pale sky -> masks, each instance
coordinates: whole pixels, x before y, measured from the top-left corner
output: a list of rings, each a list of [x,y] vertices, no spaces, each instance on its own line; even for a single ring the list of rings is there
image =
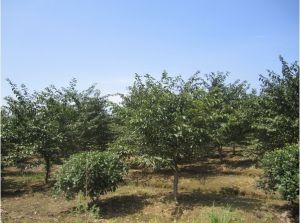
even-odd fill
[[[183,1],[163,0],[105,0],[2,0],[2,50],[1,65],[2,97],[11,94],[8,84],[4,81],[7,77],[17,84],[25,83],[30,90],[40,90],[53,83],[56,87],[66,86],[73,76],[78,80],[78,89],[84,89],[95,83],[104,94],[125,93],[127,88],[133,81],[135,73],[144,74],[148,73],[158,78],[164,69],[171,75],[181,75],[186,79],[198,70],[203,74],[215,71],[231,72],[229,82],[237,79],[246,80],[255,88],[259,87],[258,74],[266,74],[267,68],[280,73],[280,63],[278,57],[280,53],[289,63],[299,59],[299,23],[299,8],[297,0],[190,0]]]

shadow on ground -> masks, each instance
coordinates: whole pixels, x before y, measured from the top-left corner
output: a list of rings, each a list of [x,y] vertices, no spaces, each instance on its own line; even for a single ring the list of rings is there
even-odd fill
[[[241,151],[236,151],[236,156],[232,156],[230,151],[225,150],[223,153],[224,157],[223,163],[219,161],[219,155],[211,156],[210,155],[210,159],[206,159],[195,163],[182,165],[180,167],[180,177],[191,178],[203,178],[211,176],[228,175],[241,175],[245,174],[240,170],[246,169],[256,164],[256,162],[250,159],[239,159],[243,157],[237,154]],[[156,176],[162,178],[169,179],[167,178],[173,177],[174,173],[171,169],[162,169],[154,171],[148,170],[144,171],[137,169],[131,173],[131,179],[148,179]],[[231,157],[240,157],[235,159]],[[227,169],[223,169],[225,166]]]
[[[15,176],[22,177],[20,176],[34,177],[38,175],[43,174],[42,172],[27,171],[23,171],[23,172],[19,170],[13,170],[15,171],[9,170],[11,171],[4,171],[1,173],[2,177],[11,176]]]
[[[211,192],[207,193],[196,192],[193,192],[189,193],[180,193],[178,199],[179,204],[185,209],[189,209],[196,206],[213,206],[211,205],[223,207],[228,205],[232,208],[237,208],[246,211],[252,211],[259,208],[263,205],[263,201],[258,199],[232,195],[227,195],[216,193]],[[166,196],[166,200],[172,201],[173,199],[172,193]]]
[[[42,192],[46,192],[50,190],[50,188],[54,186],[55,181],[53,180],[49,180],[48,184],[45,184],[39,180],[30,180],[30,177],[34,177],[39,176],[37,175],[41,173],[28,172],[24,173],[14,172],[10,172],[8,173],[4,173],[3,176],[24,176],[27,178],[23,180],[18,180],[7,178],[2,178],[1,183],[1,196],[4,197],[16,197],[21,196],[26,193]]]
[[[224,160],[225,165],[231,168],[239,168],[237,167],[244,168],[248,168],[256,164],[256,162],[250,159],[246,159],[242,160]]]
[[[204,163],[200,163],[185,165],[181,166],[179,174],[180,177],[189,178],[195,178],[200,179],[213,176],[228,175],[243,175],[244,173],[240,171],[231,170],[227,169],[226,171],[222,169],[222,165],[217,165],[214,163],[202,162]],[[129,175],[129,180],[140,180],[141,184],[144,180],[146,181],[154,177],[165,178],[163,179],[168,179],[174,175],[173,170],[167,169],[163,169],[155,171],[146,171],[136,170]],[[242,161],[227,161],[225,165],[230,166],[236,166],[233,168],[237,168],[243,166],[242,168],[246,168],[247,164],[250,167],[254,163],[248,160]]]
[[[277,205],[275,204],[271,205],[271,208],[276,210],[282,213],[286,212],[288,217],[294,221],[292,222],[298,223],[299,221],[299,203],[288,204],[288,203],[284,205]]]
[[[145,195],[119,195],[121,196],[116,196],[104,199],[94,203],[95,206],[100,208],[100,214],[102,218],[107,219],[115,217],[122,217],[124,216],[133,214],[141,210],[147,205],[151,203],[148,199],[152,197]]]
[[[20,182],[9,179],[8,179],[3,180],[2,178],[1,183],[1,196],[4,197],[11,197],[20,196],[26,192],[26,190],[27,184],[23,182]]]

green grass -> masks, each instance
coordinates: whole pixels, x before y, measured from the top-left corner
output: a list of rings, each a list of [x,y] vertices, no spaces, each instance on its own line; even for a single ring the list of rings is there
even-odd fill
[[[222,209],[216,210],[216,209],[213,204],[213,206],[211,212],[209,214],[209,219],[210,223],[229,223],[234,221],[235,219],[234,217],[231,209],[229,205],[228,207]]]

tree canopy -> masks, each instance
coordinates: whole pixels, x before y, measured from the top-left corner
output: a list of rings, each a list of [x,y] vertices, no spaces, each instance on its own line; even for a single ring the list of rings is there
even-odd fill
[[[255,136],[259,141],[258,152],[262,153],[266,150],[274,150],[274,148],[281,148],[286,144],[297,143],[299,139],[299,66],[297,62],[290,65],[280,56],[280,60],[282,65],[282,74],[277,74],[269,70],[267,77],[261,75],[260,79],[262,83],[262,87],[260,95],[257,99],[256,108],[253,115],[255,119],[253,126],[255,130]]]
[[[82,150],[99,149],[104,150],[110,138],[109,125],[110,116],[106,110],[107,102],[105,98],[100,96],[100,92],[95,90],[95,85],[84,91],[79,93],[76,89],[76,80],[74,79],[67,88],[58,89],[54,86],[50,86],[39,92],[30,93],[24,84],[20,89],[13,83],[9,79],[8,81],[13,91],[14,95],[6,98],[7,104],[1,108],[3,117],[1,124],[4,135],[1,138],[4,149],[3,158],[4,163],[21,164],[30,163],[34,157],[43,159],[45,166],[45,181],[47,182],[49,177],[51,166],[53,162],[57,162],[63,157],[67,157],[71,154]]]

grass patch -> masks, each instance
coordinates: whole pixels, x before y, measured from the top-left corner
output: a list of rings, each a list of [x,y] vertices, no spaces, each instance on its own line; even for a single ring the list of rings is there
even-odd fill
[[[228,206],[228,207],[216,210],[216,209],[213,205],[213,207],[210,213],[209,214],[209,222],[212,223],[229,223],[234,221],[232,220],[235,220],[232,213],[230,206]]]

